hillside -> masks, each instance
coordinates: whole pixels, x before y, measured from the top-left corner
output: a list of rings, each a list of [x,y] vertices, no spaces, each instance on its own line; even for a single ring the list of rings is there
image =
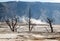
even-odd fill
[[[43,2],[21,2],[20,0],[19,2],[11,1],[11,2],[0,2],[0,7],[1,9],[0,9],[0,19],[2,19],[3,20],[7,16],[7,17],[13,17],[14,15],[16,15],[21,17],[24,16],[24,17],[28,17],[29,16],[29,8],[31,8],[31,18],[40,19],[43,21],[46,20],[47,17],[52,18],[54,20],[54,24],[60,24],[60,21],[59,21],[60,20],[60,3],[43,3]],[[1,8],[2,6],[3,8]],[[3,9],[4,8],[4,9]],[[22,19],[22,18],[21,19]]]

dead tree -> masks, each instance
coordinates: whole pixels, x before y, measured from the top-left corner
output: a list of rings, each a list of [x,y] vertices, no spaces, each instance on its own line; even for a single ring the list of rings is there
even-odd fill
[[[30,28],[32,27],[30,27],[31,23],[31,19],[30,21],[31,17],[31,8],[29,8],[29,32],[31,32]]]
[[[29,32],[31,32],[33,28],[33,24],[31,22],[31,8],[29,8]],[[31,28],[31,26],[32,26],[32,27]]]
[[[47,22],[49,25],[51,29],[51,34],[53,31],[53,29],[52,24],[53,20],[49,18],[47,18]]]
[[[16,28],[17,22],[17,18],[15,18],[9,19],[9,18],[5,20],[6,23],[10,28],[12,32],[16,32]]]

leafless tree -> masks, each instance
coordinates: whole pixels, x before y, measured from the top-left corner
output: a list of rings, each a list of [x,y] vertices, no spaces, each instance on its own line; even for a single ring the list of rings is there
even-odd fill
[[[53,28],[52,25],[53,19],[49,18],[47,18],[47,22],[49,25],[51,29],[51,32],[53,32]]]
[[[9,26],[12,32],[16,32],[16,28],[17,22],[17,18],[16,17],[11,19],[9,18],[5,19],[6,24]]]
[[[33,24],[31,22],[31,8],[29,8],[29,32],[31,32],[33,28]]]

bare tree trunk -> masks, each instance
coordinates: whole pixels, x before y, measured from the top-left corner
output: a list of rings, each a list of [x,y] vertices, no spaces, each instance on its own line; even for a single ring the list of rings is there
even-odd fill
[[[15,32],[16,31],[16,25],[17,25],[17,18],[14,19],[12,18],[10,21],[9,19],[5,20],[5,21],[7,24],[9,26],[12,32]],[[10,22],[11,21],[11,22]]]
[[[51,33],[53,32],[53,28],[51,23],[50,22]]]
[[[31,32],[30,27],[30,18],[29,21],[29,32]]]
[[[51,29],[51,34],[53,31],[53,29],[52,24],[53,20],[49,18],[47,18],[47,22],[49,25]]]
[[[30,24],[31,26],[31,19],[30,21],[31,17],[31,8],[29,8],[29,32],[31,32],[31,31],[30,28],[31,30]]]

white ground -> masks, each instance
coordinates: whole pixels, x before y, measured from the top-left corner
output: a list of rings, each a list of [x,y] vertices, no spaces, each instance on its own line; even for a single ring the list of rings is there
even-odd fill
[[[19,33],[15,33],[15,32],[13,33],[11,31],[9,27],[6,27],[6,28],[0,28],[0,41],[59,41],[60,40],[60,33],[57,33],[57,32],[60,32],[60,25],[53,25],[54,28],[54,31],[55,33],[48,33],[48,31],[50,32],[50,27],[49,26],[34,26],[34,28],[33,28],[31,33],[28,33],[28,26],[19,26],[18,30],[17,30]],[[59,39],[46,39],[46,38],[55,38],[56,37],[59,38]],[[42,33],[39,33],[39,32],[42,32]],[[32,32],[34,32],[33,34]],[[43,32],[45,32],[44,34]],[[47,30],[46,30],[47,27]],[[49,30],[47,31],[47,30]]]

